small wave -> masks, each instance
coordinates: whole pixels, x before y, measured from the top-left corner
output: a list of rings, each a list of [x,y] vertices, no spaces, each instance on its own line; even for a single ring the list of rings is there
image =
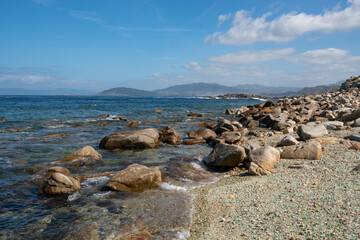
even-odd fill
[[[89,178],[82,183],[81,182],[81,186],[84,188],[88,188],[91,187],[95,185],[98,185],[105,182],[109,180],[111,178],[104,176],[100,177],[92,178]]]
[[[12,160],[6,157],[0,157],[0,169],[6,169],[12,167],[14,165]]]
[[[250,98],[253,100],[266,101],[268,100],[266,99],[265,99],[254,97],[256,98]]]
[[[101,198],[111,193],[111,191],[106,191],[108,192],[101,193],[97,193],[92,195],[93,197],[99,199],[97,198]]]
[[[62,124],[58,125],[55,125],[46,127],[49,129],[54,129],[66,127],[66,125]]]
[[[163,183],[159,186],[163,189],[168,190],[184,191],[188,190],[184,187],[174,185],[167,183]]]
[[[82,196],[81,195],[79,192],[76,192],[74,193],[70,195],[69,195],[67,200],[70,202],[78,199]]]

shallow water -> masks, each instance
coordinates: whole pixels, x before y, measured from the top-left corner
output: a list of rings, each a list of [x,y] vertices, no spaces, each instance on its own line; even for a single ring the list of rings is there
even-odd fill
[[[119,239],[132,236],[153,239],[182,239],[187,237],[191,219],[191,197],[186,190],[216,181],[220,175],[206,171],[200,160],[212,151],[207,145],[177,146],[165,145],[154,149],[123,151],[119,152],[100,149],[96,148],[103,137],[112,133],[129,129],[126,122],[112,119],[112,116],[121,116],[131,120],[142,121],[136,129],[153,127],[159,130],[168,125],[174,125],[174,129],[184,138],[189,130],[199,129],[200,122],[215,122],[225,117],[229,119],[234,117],[223,114],[226,108],[237,108],[244,105],[257,104],[259,100],[229,99],[164,98],[141,98],[70,96],[0,96],[0,118],[10,119],[11,122],[0,122],[0,239]],[[70,195],[56,196],[40,196],[36,193],[40,185],[41,173],[51,166],[59,165],[55,161],[87,145],[92,146],[103,156],[103,160],[87,165],[77,166],[65,165],[76,176],[89,175],[111,171],[116,172],[133,163],[137,163],[159,168],[164,176],[164,182],[160,188],[132,194],[110,191],[104,187],[109,177],[90,178],[81,184],[81,191]],[[202,113],[204,117],[198,118],[186,117],[189,111]],[[101,117],[100,114],[109,114],[111,117]],[[161,119],[158,123],[150,122],[155,119]],[[154,112],[155,109],[162,109],[161,113]],[[107,126],[100,126],[100,122],[105,122]]]

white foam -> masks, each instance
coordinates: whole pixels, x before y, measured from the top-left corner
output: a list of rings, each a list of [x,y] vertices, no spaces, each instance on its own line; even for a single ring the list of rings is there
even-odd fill
[[[56,125],[46,127],[49,129],[54,129],[66,127],[66,125],[60,124],[61,125]]]
[[[108,192],[101,193],[97,193],[92,195],[93,197],[99,199],[97,198],[101,198],[111,193],[111,191],[106,191]]]
[[[110,178],[105,176],[101,176],[101,177],[92,178],[88,178],[88,179],[81,183],[81,186],[84,188],[89,188],[89,187],[103,183],[109,180]]]
[[[199,163],[191,162],[191,164],[195,169],[200,170],[204,170]]]
[[[78,192],[76,192],[68,196],[68,201],[70,202],[80,198],[81,196],[82,195]]]
[[[186,240],[189,236],[190,238],[190,231],[185,229],[181,230],[181,231],[177,233],[177,237],[172,240]]]
[[[167,183],[163,183],[159,186],[163,189],[168,190],[184,191],[188,190],[184,187],[174,185]]]

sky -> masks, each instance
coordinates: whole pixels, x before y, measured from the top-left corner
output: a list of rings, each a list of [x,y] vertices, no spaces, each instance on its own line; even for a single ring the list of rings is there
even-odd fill
[[[199,82],[216,83],[228,86],[235,86],[241,84],[260,84],[268,86],[301,87],[335,83],[360,74],[360,0],[283,0],[279,1],[263,0],[75,0],[0,0],[0,88],[29,88],[44,89],[67,88],[100,91],[114,87],[128,87],[149,90],[159,89],[175,85]]]

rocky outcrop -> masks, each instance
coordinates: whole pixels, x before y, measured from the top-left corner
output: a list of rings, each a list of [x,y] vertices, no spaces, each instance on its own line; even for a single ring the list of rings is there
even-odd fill
[[[167,126],[159,132],[159,140],[164,143],[173,144],[173,145],[178,144],[181,142],[181,138],[179,134],[172,128],[169,126]]]
[[[312,122],[305,125],[300,125],[298,128],[298,129],[297,133],[302,140],[309,140],[307,139],[318,138],[327,135],[328,133],[327,129],[325,128],[323,124],[317,124],[313,122]]]
[[[46,179],[39,190],[38,193],[43,194],[55,195],[62,194],[67,194],[72,193],[81,189],[80,182],[76,179],[58,172],[56,172]]]
[[[288,146],[284,148],[283,149],[281,153],[281,158],[284,159],[300,159],[317,160],[321,159],[322,151],[322,147],[320,143],[316,141],[311,141],[302,145]]]
[[[103,159],[102,158],[102,157],[95,149],[90,146],[86,146],[73,153],[70,154],[64,158],[56,161],[61,162],[72,163],[76,165],[82,165],[94,163],[95,161]]]
[[[280,159],[280,153],[277,149],[270,146],[265,146],[267,147],[263,147],[256,149],[250,153],[249,158],[250,161],[249,174],[254,175],[267,175],[276,171],[273,169],[273,165]]]
[[[127,192],[135,192],[142,191],[146,189],[156,188],[159,187],[162,181],[161,172],[157,169],[149,168],[145,166],[138,164],[133,164],[118,172],[110,179],[106,185],[107,188],[114,190],[122,191]]]
[[[204,159],[205,163],[209,166],[214,167],[235,167],[239,165],[239,164],[243,162],[246,156],[245,149],[242,147],[238,145],[232,145],[224,143],[218,143],[220,144],[216,144],[209,156]]]
[[[132,131],[127,131],[115,133],[105,137],[102,139],[99,145],[100,148],[113,150],[114,149],[139,149],[152,148],[157,146],[159,141],[159,133],[156,129],[152,128],[145,129]]]

